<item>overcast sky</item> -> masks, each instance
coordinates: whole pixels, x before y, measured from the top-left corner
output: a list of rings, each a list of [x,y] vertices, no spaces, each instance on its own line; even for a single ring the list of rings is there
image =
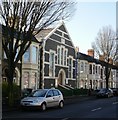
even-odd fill
[[[87,53],[87,50],[91,48],[91,43],[94,42],[98,32],[103,26],[107,26],[111,25],[114,31],[115,29],[116,31],[116,0],[102,0],[102,2],[99,0],[100,2],[97,0],[93,2],[88,0],[75,0],[78,1],[77,8],[75,9],[77,9],[72,19],[71,20],[66,22],[66,26],[72,40],[74,44],[74,45],[79,47],[80,52]]]

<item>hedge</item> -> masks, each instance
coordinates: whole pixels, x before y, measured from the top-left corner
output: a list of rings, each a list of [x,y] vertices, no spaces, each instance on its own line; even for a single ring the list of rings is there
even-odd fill
[[[6,82],[2,82],[2,99],[5,101],[2,101],[6,103],[4,104],[8,104],[5,102],[9,102],[7,101],[8,99],[8,83]],[[18,100],[20,99],[20,87],[14,83],[13,84],[13,93],[14,103]]]

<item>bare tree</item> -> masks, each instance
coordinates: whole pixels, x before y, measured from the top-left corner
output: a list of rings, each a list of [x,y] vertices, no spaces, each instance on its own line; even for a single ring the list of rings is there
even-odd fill
[[[116,35],[115,30],[114,32],[111,26],[107,26],[105,27],[104,27],[101,29],[99,31],[96,38],[95,42],[92,43],[92,46],[95,51],[99,57],[101,54],[104,58],[104,60],[107,64],[108,63],[105,67],[105,71],[106,83],[106,88],[110,87],[108,85],[108,83],[111,70],[111,68],[109,66],[110,60],[113,60],[113,64],[116,60],[117,58],[118,48],[117,50],[118,46],[116,41]]]
[[[0,3],[0,13],[2,21],[2,35],[3,33],[2,42],[2,46],[7,58],[8,69],[7,74],[9,86],[9,102],[12,102],[12,95],[13,79],[13,75],[18,62],[22,59],[22,57],[25,52],[29,47],[32,41],[33,41],[33,37],[37,34],[43,29],[62,19],[64,19],[64,20],[70,17],[70,14],[71,16],[73,12],[72,11],[75,5],[75,3],[71,1],[61,0],[61,2],[58,0],[33,0],[29,2],[29,0],[17,0],[19,1],[11,0],[2,0]],[[34,30],[37,28],[37,31]]]

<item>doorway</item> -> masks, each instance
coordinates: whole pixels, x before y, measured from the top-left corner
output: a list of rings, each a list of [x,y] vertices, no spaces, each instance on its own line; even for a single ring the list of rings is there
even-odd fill
[[[62,68],[59,72],[58,77],[58,84],[65,85],[65,72]]]

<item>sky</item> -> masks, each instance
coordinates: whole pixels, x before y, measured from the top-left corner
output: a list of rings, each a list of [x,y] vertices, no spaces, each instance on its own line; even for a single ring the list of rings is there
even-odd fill
[[[94,1],[84,0],[75,0],[77,1],[76,10],[73,17],[69,20],[70,21],[65,22],[66,26],[67,29],[75,47],[79,47],[79,51],[83,53],[87,54],[87,50],[92,48],[91,45],[93,41],[94,43],[96,36],[97,38],[97,34],[102,27],[110,25],[115,32],[116,28],[116,0],[98,0]]]

